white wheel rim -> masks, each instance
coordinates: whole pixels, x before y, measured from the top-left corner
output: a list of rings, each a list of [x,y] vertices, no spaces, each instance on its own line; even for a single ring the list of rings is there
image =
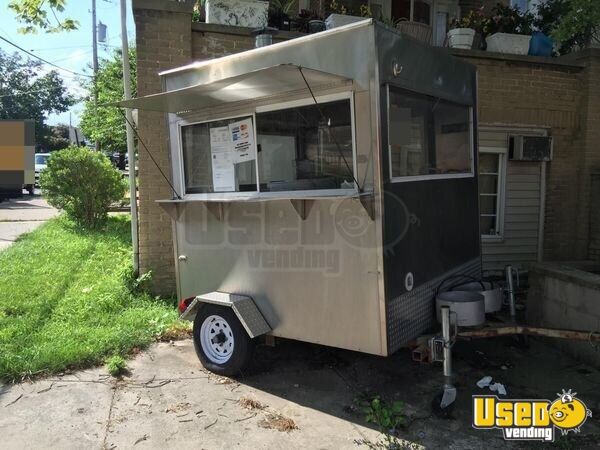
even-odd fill
[[[234,341],[233,332],[227,321],[223,317],[216,315],[211,315],[204,320],[201,326],[200,335],[202,349],[209,360],[214,363],[219,364],[226,363],[230,358],[234,349]]]

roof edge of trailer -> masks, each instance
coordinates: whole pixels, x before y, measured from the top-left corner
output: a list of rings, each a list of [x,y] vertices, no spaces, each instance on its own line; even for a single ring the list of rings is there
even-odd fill
[[[296,45],[310,40],[324,38],[336,34],[359,28],[371,26],[375,23],[375,19],[370,18],[320,32],[276,43],[266,46],[252,49],[237,53],[232,54],[217,58],[200,61],[195,61],[186,65],[162,71],[157,74],[161,77],[185,72],[210,66],[218,63],[240,59],[253,56],[253,55],[267,53],[279,49],[283,47]]]

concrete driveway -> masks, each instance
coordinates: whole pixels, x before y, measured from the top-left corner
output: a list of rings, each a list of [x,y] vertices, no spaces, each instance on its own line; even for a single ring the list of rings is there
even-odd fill
[[[119,448],[188,449],[325,449],[368,448],[360,440],[377,441],[381,436],[364,418],[364,414],[354,404],[354,399],[378,395],[385,399],[403,401],[407,424],[399,431],[408,448],[453,449],[548,448],[540,443],[510,443],[503,440],[499,430],[485,431],[473,429],[471,425],[471,394],[491,394],[474,386],[482,375],[490,375],[505,384],[510,398],[552,398],[563,389],[574,388],[595,415],[584,424],[581,435],[569,436],[566,448],[591,449],[600,445],[600,393],[598,389],[600,371],[577,363],[539,341],[531,341],[528,348],[518,348],[510,338],[457,344],[455,365],[458,400],[450,418],[439,418],[431,414],[431,401],[442,381],[440,366],[412,362],[408,351],[384,358],[290,341],[281,341],[275,348],[258,346],[253,367],[241,377],[234,379],[219,377],[204,371],[196,358],[191,341],[187,340],[156,344],[130,361],[130,375],[120,380],[113,380],[100,368],[52,377],[34,382],[0,387],[0,426],[3,448],[115,449]]]
[[[14,199],[0,203],[0,250],[6,248],[12,244],[21,234],[32,231],[49,219],[57,215],[58,211],[50,206],[41,196],[37,195],[35,196],[25,196],[20,199]]]

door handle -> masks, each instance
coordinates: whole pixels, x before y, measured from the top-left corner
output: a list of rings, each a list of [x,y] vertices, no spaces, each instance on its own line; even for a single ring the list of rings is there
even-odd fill
[[[187,261],[187,256],[185,255],[179,255],[178,258],[178,260],[183,262]]]

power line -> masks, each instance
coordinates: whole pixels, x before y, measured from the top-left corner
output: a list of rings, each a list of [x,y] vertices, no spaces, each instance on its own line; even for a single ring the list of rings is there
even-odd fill
[[[0,36],[0,40],[2,40],[18,49],[32,57],[33,57],[49,65],[64,71],[75,75],[93,78],[93,76],[77,72],[64,68],[44,59],[32,53],[12,42],[4,37]]]
[[[33,48],[28,51],[35,52],[48,51],[68,49],[81,48],[88,48],[89,46],[91,52],[91,45],[87,44],[83,44],[79,45],[76,45],[56,47]],[[107,41],[112,41],[121,37],[120,34],[118,35],[107,38]],[[120,45],[111,45],[102,43],[103,46],[115,47],[120,48]],[[4,31],[4,34],[9,35],[4,30],[0,28],[0,31]]]

